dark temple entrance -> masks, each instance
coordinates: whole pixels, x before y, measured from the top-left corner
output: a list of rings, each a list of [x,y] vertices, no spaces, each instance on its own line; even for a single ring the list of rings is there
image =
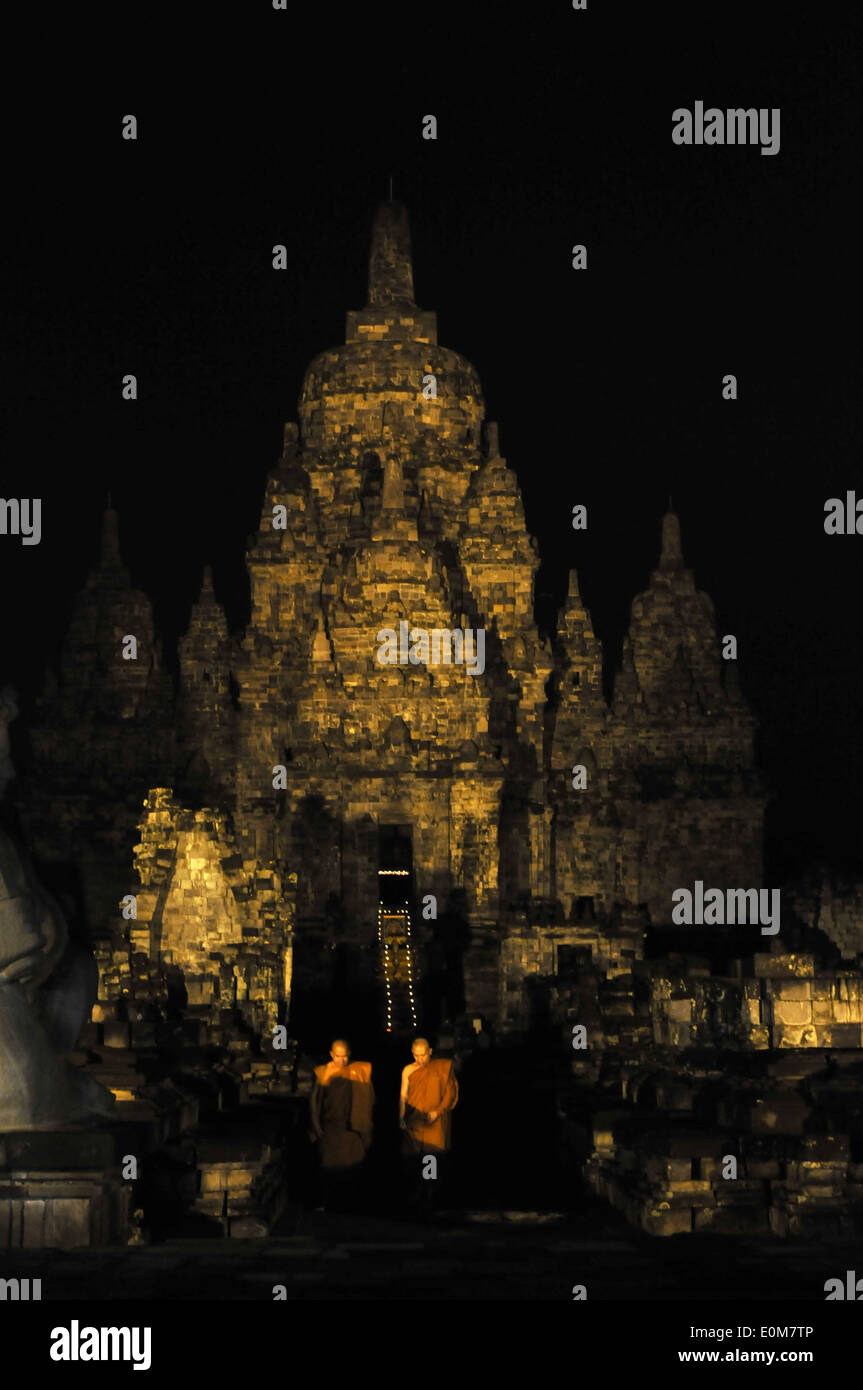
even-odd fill
[[[378,838],[379,870],[395,878],[404,877],[402,897],[411,896],[413,872],[412,824],[380,824]]]

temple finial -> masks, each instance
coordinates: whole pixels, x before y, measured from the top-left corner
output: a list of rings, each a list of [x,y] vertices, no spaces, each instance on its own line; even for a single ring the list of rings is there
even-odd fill
[[[677,516],[673,511],[669,510],[663,518],[662,529],[662,542],[659,569],[663,571],[678,570],[683,568],[683,559],[679,520]]]
[[[102,528],[101,561],[102,568],[115,568],[122,565],[119,547],[118,519],[116,511],[111,507],[111,498],[109,493],[108,504],[104,512]]]
[[[405,207],[393,201],[380,204],[373,227],[369,267],[369,305],[398,302],[413,304],[413,279],[408,219]]]

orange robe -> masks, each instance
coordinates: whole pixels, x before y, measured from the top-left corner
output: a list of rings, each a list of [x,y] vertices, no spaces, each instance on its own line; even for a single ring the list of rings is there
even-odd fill
[[[339,1072],[332,1073],[326,1082],[326,1064],[315,1068],[315,1080],[311,1100],[312,1113],[322,1133],[320,1156],[324,1169],[342,1169],[354,1167],[363,1161],[372,1137],[372,1114],[374,1095],[371,1079],[372,1067],[368,1062],[351,1062]]]
[[[452,1059],[431,1058],[425,1066],[417,1067],[408,1077],[405,1117],[408,1141],[413,1152],[446,1151],[450,1148],[451,1126],[451,1112],[458,1100],[458,1084],[454,1074]],[[426,1117],[430,1111],[438,1111],[438,1118],[430,1124]]]

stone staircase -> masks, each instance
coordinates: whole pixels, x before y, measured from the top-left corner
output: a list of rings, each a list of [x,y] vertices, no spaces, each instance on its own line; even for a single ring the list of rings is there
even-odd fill
[[[387,1033],[406,1033],[417,1029],[416,993],[417,975],[409,904],[396,904],[380,901],[378,907],[378,937],[384,988],[384,1025]]]

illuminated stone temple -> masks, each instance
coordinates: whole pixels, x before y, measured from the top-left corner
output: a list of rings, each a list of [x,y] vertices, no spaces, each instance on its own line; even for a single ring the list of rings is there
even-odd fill
[[[58,691],[48,693],[33,740],[43,770],[28,789],[27,812],[35,840],[60,805],[67,842],[82,864],[97,936],[117,935],[117,901],[135,892],[137,918],[120,927],[121,961],[102,962],[113,991],[120,987],[129,946],[153,970],[182,971],[189,999],[215,1017],[239,1003],[256,1029],[285,1011],[291,990],[326,993],[334,969],[371,999],[379,982],[381,878],[399,871],[421,1012],[477,1012],[505,1028],[525,1025],[525,975],[555,973],[559,961],[593,956],[610,973],[631,973],[646,922],[667,919],[672,888],[698,878],[760,885],[764,797],[753,764],[753,721],[719,648],[711,604],[684,566],[677,517],[664,518],[660,560],[647,591],[636,600],[610,708],[602,693],[603,654],[573,572],[556,634],[541,635],[533,615],[538,546],[527,530],[517,477],[500,453],[497,425],[487,421],[478,374],[460,354],[438,345],[436,315],[415,305],[407,214],[390,202],[377,213],[372,236],[367,306],[347,315],[346,343],[318,354],[305,373],[297,423],[285,426],[283,454],[268,479],[259,528],[248,549],[252,612],[245,633],[231,637],[208,573],[179,652],[180,684],[173,699],[148,600],[130,588],[120,557],[116,515],[106,514],[102,561],[80,598],[65,646]],[[438,661],[381,662],[379,633],[400,628],[452,634]],[[458,663],[458,641],[482,631],[484,660]],[[137,659],[120,658],[125,634],[137,637]]]
[[[99,995],[89,1038],[135,1065],[165,1040],[219,1048],[241,1095],[297,1091],[273,1061],[273,1028],[284,1023],[300,1054],[338,1037],[488,1027],[506,1044],[543,1029],[566,1050],[567,1083],[580,1085],[580,1168],[593,1187],[648,1230],[813,1230],[863,1206],[860,1117],[829,1067],[816,1101],[814,1074],[828,1051],[859,1067],[862,1017],[858,888],[833,892],[810,877],[785,898],[782,937],[772,940],[754,928],[672,934],[672,893],[696,884],[762,889],[765,792],[754,758],[754,719],[738,687],[735,660],[723,660],[712,604],[686,567],[677,515],[662,518],[657,567],[633,605],[620,669],[609,673],[573,568],[554,631],[540,631],[533,606],[539,547],[528,533],[518,479],[505,460],[473,365],[437,341],[436,314],[416,307],[406,212],[389,201],[373,222],[367,306],[347,314],[346,343],[319,353],[309,367],[247,551],[251,606],[244,632],[231,632],[207,571],[179,650],[174,683],[146,595],[133,589],[121,558],[117,514],[108,506],[100,561],[77,600],[60,661],[28,729],[30,756],[18,782],[18,814],[34,856],[74,898],[99,965]],[[739,1157],[741,1182],[723,1185],[718,1158]],[[139,1095],[132,1081],[114,1079],[115,1096]],[[569,1046],[579,1024],[590,1041],[580,1054]]]

